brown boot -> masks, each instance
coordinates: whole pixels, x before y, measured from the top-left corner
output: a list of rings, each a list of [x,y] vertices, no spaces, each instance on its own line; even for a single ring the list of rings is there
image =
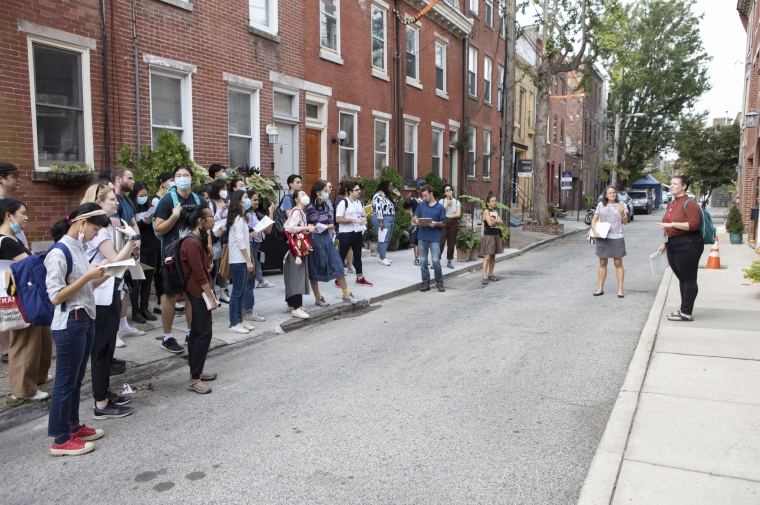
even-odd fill
[[[200,394],[204,394],[211,393],[212,389],[208,387],[199,379],[190,379],[188,389],[195,392]]]

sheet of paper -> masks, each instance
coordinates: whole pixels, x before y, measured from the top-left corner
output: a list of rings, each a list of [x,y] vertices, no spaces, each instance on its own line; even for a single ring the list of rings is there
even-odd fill
[[[146,278],[141,263],[139,263],[134,266],[128,267],[128,269],[131,274],[133,280],[145,280]]]
[[[155,212],[155,207],[151,206],[147,211],[140,213],[136,214],[135,219],[136,217],[136,221],[139,221],[152,217]]]
[[[129,259],[118,262],[110,263],[105,266],[105,274],[112,277],[122,278],[129,267],[133,267],[137,265],[134,259]]]
[[[606,239],[608,235],[611,225],[610,223],[601,222],[597,222],[596,227],[596,231],[599,236],[599,238]]]
[[[125,383],[123,386],[122,394],[133,394],[134,392],[131,387],[128,383]]]
[[[94,290],[94,296],[96,305],[105,306],[110,306],[113,302],[114,281],[114,277],[109,277],[104,283]]]
[[[649,255],[649,259],[652,275],[655,275],[660,272],[666,269],[669,265],[667,257],[667,253],[660,254],[659,251],[655,251],[653,254]]]
[[[266,228],[273,223],[272,218],[271,220],[268,216],[264,216],[259,222],[253,229],[253,230],[257,232],[261,232]]]
[[[327,225],[326,225],[322,223],[317,223],[315,226],[317,232],[320,233],[325,232],[323,231],[327,230]]]
[[[377,233],[378,233],[378,242],[385,242],[388,231],[388,227],[383,229],[379,229]]]
[[[210,231],[214,232],[214,236],[219,230],[223,230],[226,228],[226,224],[224,224],[228,221],[225,219],[221,220],[223,221],[218,221],[214,224],[214,228]]]

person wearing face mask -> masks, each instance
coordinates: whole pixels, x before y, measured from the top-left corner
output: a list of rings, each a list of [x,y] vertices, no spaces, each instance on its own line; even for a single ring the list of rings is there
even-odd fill
[[[288,249],[284,262],[283,273],[285,286],[286,302],[293,317],[306,319],[310,317],[303,308],[303,294],[309,295],[308,256],[298,263]],[[310,198],[300,189],[294,194],[296,205],[291,209],[289,217],[284,224],[284,228],[288,233],[295,234],[303,232],[314,232],[317,228],[308,224],[305,212],[310,203]]]
[[[243,319],[243,299],[248,284],[248,278],[254,276],[254,265],[251,257],[249,241],[249,233],[245,213],[251,206],[251,200],[244,191],[235,191],[230,198],[229,211],[227,219],[227,228],[229,232],[228,250],[230,267],[232,274],[232,291],[230,295],[229,310],[230,325],[229,331],[242,334],[247,334],[254,329],[253,325]],[[254,284],[251,282],[251,291]]]
[[[229,199],[226,180],[218,179],[211,184],[211,188],[210,198],[213,203],[212,208],[215,225],[210,233],[212,240],[214,251],[214,269],[212,277],[212,285],[215,286],[214,290],[218,292],[217,299],[223,302],[229,303],[228,280],[222,276],[218,275],[218,271],[222,252],[222,243],[221,238],[226,229],[226,222],[228,215],[228,205]]]
[[[38,389],[38,385],[48,382],[54,378],[48,373],[52,360],[52,339],[49,327],[29,326],[23,329],[10,331],[10,339],[8,376],[13,400],[20,398],[37,401],[47,399],[49,394]],[[26,208],[22,203],[11,198],[0,199],[0,260],[19,261],[32,254],[18,238],[28,220]]]
[[[139,261],[153,268],[144,271],[145,280],[136,280],[137,287],[131,291],[130,295],[132,308],[132,320],[138,323],[143,323],[147,320],[156,322],[157,318],[150,312],[149,305],[151,283],[159,263],[159,244],[152,226],[153,214],[154,209],[148,204],[148,188],[143,182],[136,182],[130,194],[136,213],[138,231],[141,236],[141,244]]]
[[[352,304],[359,302],[348,289],[341,259],[334,245],[332,234],[334,230],[334,224],[332,212],[328,206],[329,200],[329,192],[325,183],[320,181],[313,184],[311,192],[311,203],[306,210],[306,215],[308,224],[315,227],[316,231],[312,233],[311,237],[313,249],[308,258],[309,266],[308,271],[311,287],[314,293],[316,306],[325,307],[330,305],[320,293],[319,282],[329,282],[335,280],[343,291],[343,300]]]
[[[257,281],[263,281],[263,276],[261,270],[261,265],[258,258],[258,252],[265,235],[271,233],[273,224],[258,232],[253,230],[259,223],[259,216],[257,210],[259,207],[259,197],[254,190],[248,190],[247,194],[251,202],[250,208],[245,211],[246,220],[249,232],[249,238],[251,249],[251,256],[254,263],[254,276],[248,278],[243,299],[243,317],[244,321],[262,322],[266,319],[253,311],[255,301],[254,292]],[[269,218],[273,219],[274,203],[270,203],[268,214]]]
[[[80,423],[79,412],[81,387],[95,338],[95,314],[94,282],[102,282],[105,278],[102,266],[89,264],[84,248],[102,229],[110,227],[110,220],[103,209],[95,203],[87,203],[80,206],[73,212],[53,225],[51,232],[53,239],[68,250],[72,260],[71,274],[67,276],[67,261],[65,253],[56,247],[49,249],[44,261],[47,272],[46,283],[48,297],[55,308],[51,327],[53,340],[56,346],[56,371],[48,422],[48,436],[55,438],[51,445],[51,454],[56,456],[85,454],[95,450],[92,441],[104,437],[103,429],[92,429]]]
[[[208,173],[210,178],[212,179],[211,183],[207,184],[205,189],[206,189],[207,194],[211,195],[213,183],[218,180],[227,181],[227,168],[220,164],[212,164],[208,169]]]
[[[243,180],[239,178],[235,178],[227,185],[231,189],[228,191],[232,192],[239,191],[247,191],[247,189]]]

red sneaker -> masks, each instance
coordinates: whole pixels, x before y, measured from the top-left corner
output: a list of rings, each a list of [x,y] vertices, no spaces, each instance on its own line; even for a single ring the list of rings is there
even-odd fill
[[[80,440],[76,435],[72,435],[70,439],[63,444],[58,445],[53,442],[51,446],[51,456],[74,455],[80,455],[92,452],[95,448],[94,443]]]
[[[340,284],[336,279],[334,284],[336,288],[341,288]]]
[[[72,435],[75,436],[80,440],[87,441],[93,441],[102,438],[104,435],[104,429],[95,429],[88,427],[84,424],[80,424],[80,428],[77,432]]]
[[[371,287],[374,285],[364,277],[361,278],[356,280],[356,284],[365,286],[370,287]]]

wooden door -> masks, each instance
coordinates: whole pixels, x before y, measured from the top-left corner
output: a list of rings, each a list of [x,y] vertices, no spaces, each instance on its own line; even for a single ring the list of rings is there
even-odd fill
[[[321,179],[321,130],[306,129],[306,137],[305,184],[304,189],[308,195],[310,195],[312,186]]]

